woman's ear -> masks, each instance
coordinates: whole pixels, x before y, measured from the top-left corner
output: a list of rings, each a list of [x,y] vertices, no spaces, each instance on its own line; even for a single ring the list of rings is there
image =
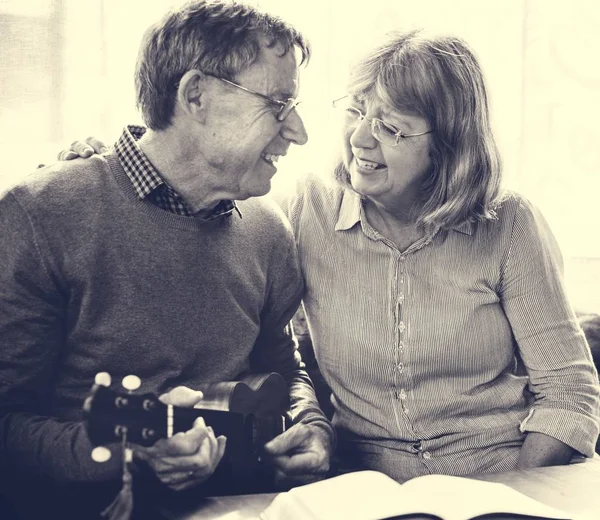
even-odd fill
[[[206,106],[206,75],[197,69],[193,69],[186,72],[182,77],[179,83],[176,96],[177,104],[182,113],[192,118],[197,121],[201,121],[205,118]]]

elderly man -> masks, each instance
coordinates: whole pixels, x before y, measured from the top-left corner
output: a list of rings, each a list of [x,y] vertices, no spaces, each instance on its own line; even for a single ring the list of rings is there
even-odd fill
[[[265,446],[280,478],[297,483],[321,477],[328,469],[334,431],[318,407],[310,380],[303,368],[289,324],[302,296],[303,284],[292,234],[279,209],[264,199],[252,198],[268,193],[278,158],[293,144],[303,145],[307,138],[301,117],[295,112],[299,63],[309,58],[309,46],[298,32],[277,18],[240,4],[200,1],[177,10],[149,29],[142,43],[136,69],[137,100],[148,129],[128,126],[112,150],[101,156],[49,166],[12,189],[0,199],[0,429],[0,479],[23,517],[40,518],[49,511],[57,518],[90,518],[104,508],[117,491],[121,477],[121,454],[102,465],[90,460],[92,445],[82,421],[81,405],[97,372],[106,371],[119,378],[132,373],[142,378],[141,392],[161,393],[163,402],[185,406],[195,405],[201,395],[192,390],[201,383],[233,380],[250,373],[275,371],[284,375],[289,386],[293,426]],[[135,482],[153,484],[153,492],[187,490],[198,495],[208,488],[227,443],[200,419],[190,431],[157,442],[152,448],[133,447]]]

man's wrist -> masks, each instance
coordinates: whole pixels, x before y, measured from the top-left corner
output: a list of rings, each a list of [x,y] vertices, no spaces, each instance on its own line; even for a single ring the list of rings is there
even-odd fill
[[[330,423],[323,421],[315,421],[306,425],[318,431],[318,435],[322,438],[330,456],[334,452],[337,440],[336,438],[335,431]]]

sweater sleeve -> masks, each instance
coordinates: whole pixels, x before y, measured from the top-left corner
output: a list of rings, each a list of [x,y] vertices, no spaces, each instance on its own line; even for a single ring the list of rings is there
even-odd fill
[[[512,227],[510,248],[504,269],[501,292],[502,302],[529,376],[529,387],[535,397],[534,407],[521,426],[521,430],[540,432],[555,438],[589,457],[593,455],[598,432],[599,396],[598,376],[592,362],[589,347],[566,297],[562,277],[562,257],[557,244],[543,216],[528,201],[520,200]]]
[[[0,481],[7,482],[17,474],[22,478],[48,478],[55,482],[86,482],[106,480],[118,475],[118,456],[105,464],[96,464],[89,457],[93,448],[82,423],[62,421],[51,416],[52,384],[56,377],[55,368],[65,346],[67,293],[45,259],[48,250],[41,235],[35,232],[30,217],[11,191],[0,199],[0,235],[2,242],[0,249],[0,363]]]
[[[297,250],[292,235],[288,233],[284,241],[278,243],[272,257],[266,302],[261,315],[261,330],[251,357],[252,369],[258,372],[273,371],[282,373],[290,388],[291,414],[294,421],[319,426],[327,436],[333,446],[335,441],[333,428],[320,408],[312,382],[306,371],[299,352],[291,321],[301,302],[304,286],[300,270]]]

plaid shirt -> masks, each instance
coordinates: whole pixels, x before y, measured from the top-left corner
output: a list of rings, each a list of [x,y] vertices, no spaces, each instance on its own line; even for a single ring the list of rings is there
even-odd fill
[[[130,125],[124,129],[123,133],[115,145],[115,152],[121,164],[132,183],[140,199],[146,198],[160,209],[184,216],[193,216],[194,214],[181,197],[169,184],[164,181],[139,147],[136,141],[144,135],[146,128],[142,126]],[[223,216],[230,216],[235,209],[241,218],[241,214],[234,201],[228,200],[221,200],[213,209],[208,216],[202,218],[202,220],[211,220]]]

